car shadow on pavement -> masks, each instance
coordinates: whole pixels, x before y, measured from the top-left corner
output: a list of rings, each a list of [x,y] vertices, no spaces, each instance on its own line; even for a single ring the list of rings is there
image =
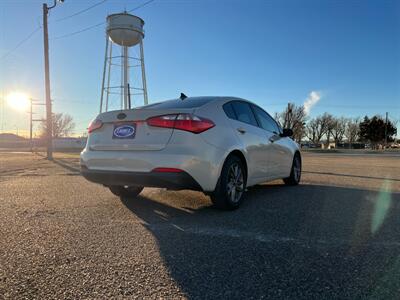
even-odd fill
[[[360,175],[344,174],[329,172],[325,172],[307,171],[302,171],[302,173],[307,174],[327,175],[328,175],[344,177],[349,177],[365,179],[372,179],[383,180],[400,181],[400,179],[392,178],[384,177],[386,178],[380,177],[370,176]]]
[[[80,172],[79,163],[76,163],[76,159],[53,159],[53,162],[68,171],[72,172],[73,173],[69,175],[80,175]]]
[[[257,186],[249,190],[246,200],[238,210],[226,212],[207,207],[192,210],[176,207],[142,196],[135,199],[122,199],[123,204],[134,214],[143,220],[145,225],[157,241],[161,257],[171,276],[190,299],[222,298],[226,299],[263,298],[317,299],[397,298],[400,286],[400,193],[391,193],[389,184],[384,184],[380,192],[351,188],[317,185],[302,185],[295,187],[276,185]]]

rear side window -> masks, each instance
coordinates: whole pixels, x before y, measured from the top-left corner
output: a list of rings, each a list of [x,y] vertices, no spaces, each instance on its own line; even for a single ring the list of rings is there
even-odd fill
[[[227,103],[223,105],[223,108],[227,116],[232,119],[237,119],[236,115],[234,111],[231,103]]]
[[[258,126],[258,125],[252,110],[249,104],[245,102],[237,101],[233,101],[235,102],[231,102],[232,107],[235,114],[236,118],[238,121],[253,125],[254,126]]]
[[[271,132],[278,133],[280,132],[279,128],[277,124],[274,119],[265,112],[265,111],[258,107],[254,105],[253,106],[254,112],[260,124],[260,127]]]

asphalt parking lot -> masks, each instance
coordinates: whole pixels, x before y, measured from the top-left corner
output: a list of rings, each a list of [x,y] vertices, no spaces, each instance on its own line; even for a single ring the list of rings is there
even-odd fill
[[[366,155],[316,154],[305,153],[303,157],[304,171],[302,185],[295,187],[286,187],[279,181],[251,188],[243,205],[238,211],[226,212],[213,209],[208,198],[199,193],[187,191],[174,192],[147,188],[137,200],[120,200],[103,187],[86,181],[79,175],[77,157],[73,154],[59,154],[53,163],[36,154],[0,152],[0,299],[86,298],[107,299],[114,298],[269,299],[399,299],[400,288],[400,157],[395,155]]]

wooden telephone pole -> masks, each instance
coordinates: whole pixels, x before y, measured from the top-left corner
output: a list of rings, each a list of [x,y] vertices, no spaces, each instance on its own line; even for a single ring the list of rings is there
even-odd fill
[[[47,159],[52,161],[53,157],[52,134],[52,112],[50,90],[50,85],[49,62],[49,55],[48,32],[48,13],[50,9],[54,8],[57,4],[57,0],[55,0],[52,6],[48,7],[47,3],[43,3],[43,24],[44,46],[44,53],[45,75],[45,86],[46,118],[47,126],[46,124],[47,133],[46,131],[47,139],[46,137],[47,145]],[[59,2],[64,2],[64,0],[59,0]]]

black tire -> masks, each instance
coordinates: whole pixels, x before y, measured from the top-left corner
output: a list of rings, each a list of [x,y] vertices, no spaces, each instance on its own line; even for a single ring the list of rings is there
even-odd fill
[[[239,207],[243,200],[246,187],[246,172],[245,167],[240,159],[236,156],[232,155],[227,158],[223,166],[220,177],[217,184],[215,191],[210,195],[210,197],[215,207],[226,210],[231,210],[235,209]]]
[[[284,183],[287,185],[292,185],[290,186],[298,185],[300,181],[301,177],[302,165],[301,161],[301,157],[299,153],[297,152],[296,152],[293,159],[292,165],[291,172],[289,177],[283,179]]]
[[[145,187],[137,186],[132,186],[128,187],[122,186],[109,186],[110,191],[115,195],[121,197],[125,197],[134,198],[138,196],[143,189]]]

